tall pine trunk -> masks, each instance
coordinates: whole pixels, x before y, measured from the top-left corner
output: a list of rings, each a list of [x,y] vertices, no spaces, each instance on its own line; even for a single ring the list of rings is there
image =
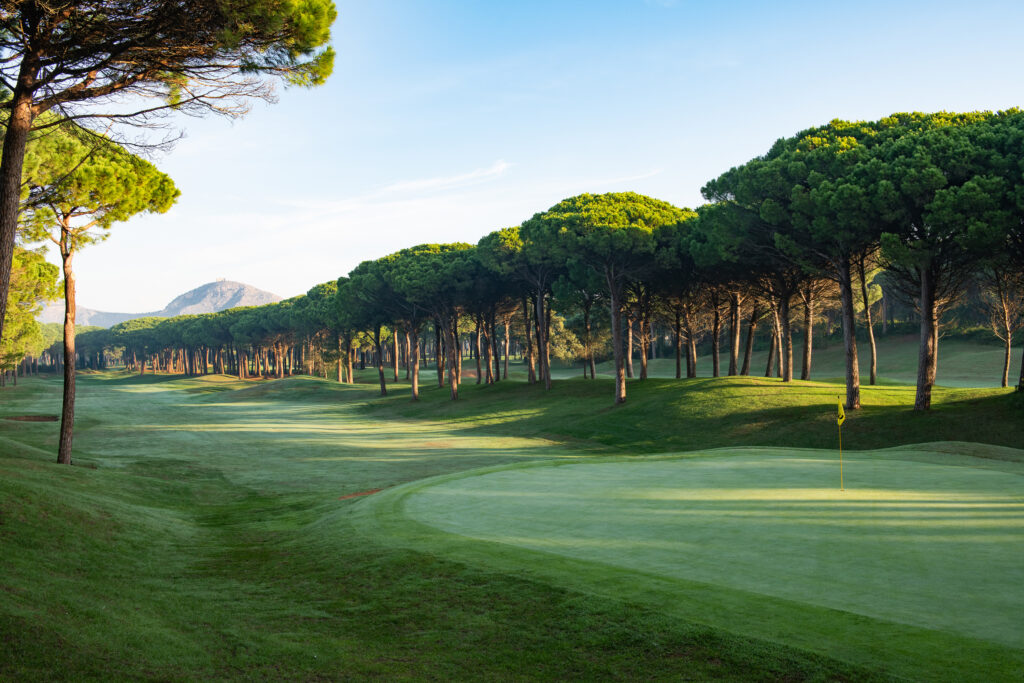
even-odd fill
[[[1001,387],[1006,388],[1008,385],[1009,374],[1011,362],[1012,346],[1012,334],[1008,330],[1006,336],[1004,343],[1004,362],[1001,383]]]
[[[877,378],[877,350],[874,336],[872,318],[868,296],[868,292],[866,279],[865,256],[861,255],[858,261],[858,274],[864,309],[865,323],[869,340],[871,360],[870,366],[869,385],[875,385]]]
[[[919,269],[920,277],[920,299],[921,329],[917,384],[914,411],[930,410],[932,388],[936,379],[937,358],[938,320],[936,298],[937,285],[930,263]]]
[[[633,363],[633,327],[634,321],[632,316],[628,315],[626,319],[627,320],[625,348],[626,356],[626,378],[634,378]]]
[[[386,383],[384,369],[383,349],[381,339],[381,325],[376,325],[374,329],[374,340],[376,355],[376,364],[378,373],[381,397],[387,395]]]
[[[420,357],[419,336],[420,330],[418,326],[414,326],[411,331],[413,339],[417,342],[411,346],[411,355],[409,365],[411,369],[411,386],[412,400],[419,401],[419,364]],[[409,338],[409,333],[407,330],[407,341]]]
[[[791,382],[793,379],[793,351],[792,328],[790,317],[790,299],[788,295],[784,295],[779,298],[779,304],[778,308],[781,328],[780,329],[782,337],[781,344],[782,353],[780,359],[783,382]]]
[[[509,359],[510,333],[510,319],[506,316],[504,323],[504,356],[503,379],[508,379]]]
[[[626,394],[622,321],[622,292],[615,277],[615,272],[607,266],[605,272],[610,295],[610,309],[612,333],[612,341],[615,365],[615,389],[614,404],[620,404],[626,402]]]
[[[531,321],[530,307],[528,298],[523,296],[523,313],[524,319],[525,341],[527,356],[528,383],[533,384],[537,382],[536,374]]]
[[[405,353],[405,379],[410,380],[412,357],[412,347],[410,333],[409,329],[404,329]],[[417,343],[417,351],[418,349],[418,331],[416,335]]]
[[[804,341],[801,380],[808,381],[811,377],[813,342],[814,307],[813,290],[812,285],[808,285],[803,297],[804,309]]]
[[[72,268],[73,250],[69,247],[67,226],[62,226],[62,238],[60,244],[64,278],[65,302],[64,337],[63,343],[65,363],[63,375],[64,379],[60,430],[57,463],[71,465],[74,416],[76,370],[75,327],[76,308],[75,297],[75,278]]]
[[[674,313],[674,327],[673,325],[674,337],[675,363],[676,368],[675,375],[676,379],[682,378],[682,338],[681,315],[677,306]]]
[[[713,377],[720,377],[720,341],[722,324],[721,319],[720,308],[717,296],[714,296],[712,300],[713,312],[713,316],[711,336],[712,350]]]
[[[640,317],[638,326],[641,368],[640,377],[641,381],[647,379],[648,373],[648,353],[650,345],[650,327],[645,319],[645,315]]]
[[[434,320],[435,338],[435,359],[438,389],[443,388],[444,384],[444,375],[445,365],[442,352],[442,340],[440,319]]]
[[[692,313],[688,303],[683,310],[683,321],[686,339],[687,378],[696,378],[697,373],[696,333],[693,327]]]
[[[548,332],[549,332],[548,317],[545,310],[550,309],[550,305],[545,303],[545,292],[538,292],[536,298],[536,313],[535,326],[537,335],[540,378],[544,383],[546,391],[551,389],[550,362]]]
[[[343,354],[344,353],[341,342],[341,335],[338,335],[338,384],[345,382],[345,358]]]
[[[731,292],[730,297],[729,322],[730,332],[730,359],[728,373],[729,376],[734,376],[738,374],[738,364],[740,340],[741,335],[740,326],[741,306],[742,300],[738,292]]]
[[[32,97],[28,87],[34,83],[39,69],[36,58],[27,56],[23,61],[17,82],[14,86],[8,109],[11,113],[6,122],[0,165],[0,338],[2,338],[7,308],[15,241],[21,207],[22,171],[28,137],[36,114],[32,105]],[[67,454],[70,459],[70,440]]]
[[[481,329],[482,325],[480,316],[475,316],[474,353],[476,365],[476,384],[480,384],[483,380],[483,370],[481,357],[483,352],[482,334]]]
[[[755,300],[748,323],[748,328],[744,352],[744,358],[740,374],[747,377],[750,373],[753,346],[756,329],[761,313],[759,305]]]
[[[458,343],[458,338],[457,327],[453,330],[450,321],[446,321],[444,332],[448,371],[448,377],[450,392],[450,397],[453,402],[458,399],[459,376],[458,369],[458,357],[461,356],[461,349]]]
[[[397,328],[392,330],[393,344],[393,381],[398,383],[399,377],[400,348],[399,343],[399,334]]]
[[[844,258],[837,265],[840,293],[843,333],[846,367],[846,409],[856,410],[860,408],[860,388],[859,363],[855,332],[855,320],[850,261]]]

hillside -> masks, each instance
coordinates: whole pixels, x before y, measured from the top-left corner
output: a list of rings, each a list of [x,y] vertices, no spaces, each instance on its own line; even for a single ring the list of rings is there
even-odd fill
[[[143,317],[171,317],[179,315],[215,312],[241,306],[260,305],[280,301],[282,297],[243,283],[225,280],[219,280],[202,285],[176,297],[161,310],[149,312],[133,313],[107,312],[78,306],[76,320],[77,325],[90,325],[102,327],[109,327],[122,321]],[[63,322],[64,311],[63,301],[45,307],[39,317],[40,323]]]

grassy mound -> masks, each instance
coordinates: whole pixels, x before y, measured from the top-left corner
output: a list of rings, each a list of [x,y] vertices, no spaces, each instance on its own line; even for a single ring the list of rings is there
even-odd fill
[[[838,440],[835,421],[837,397],[844,388],[831,383],[795,381],[788,385],[775,378],[738,377],[630,380],[625,405],[612,406],[613,382],[599,376],[597,380],[572,379],[554,382],[551,392],[517,381],[492,386],[463,384],[460,401],[453,405],[446,389],[426,388],[418,405],[411,403],[404,383],[392,388],[388,398],[365,404],[368,419],[442,420],[453,429],[468,434],[477,433],[527,435],[559,441],[590,452],[653,453],[747,445],[834,448]],[[914,387],[903,385],[862,386],[862,410],[849,411],[843,432],[844,448],[873,449],[933,441],[966,441],[1013,447],[1024,444],[1024,408],[1008,388],[936,388],[933,393],[933,409],[927,412],[913,412]]]

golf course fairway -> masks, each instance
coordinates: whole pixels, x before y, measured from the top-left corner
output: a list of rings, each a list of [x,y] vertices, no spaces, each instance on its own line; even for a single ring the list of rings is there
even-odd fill
[[[440,477],[397,488],[362,503],[376,530],[413,545],[423,543],[471,561],[520,570],[598,594],[612,593],[747,635],[791,643],[867,665],[879,664],[916,678],[929,675],[920,662],[930,662],[944,679],[968,661],[986,661],[985,668],[959,672],[977,680],[1019,674],[1024,640],[1024,466],[970,445],[977,457],[956,454],[949,444],[844,454],[842,491],[837,452],[795,449],[725,449],[685,455],[515,464]],[[901,659],[908,650],[916,652],[914,664],[901,672]]]

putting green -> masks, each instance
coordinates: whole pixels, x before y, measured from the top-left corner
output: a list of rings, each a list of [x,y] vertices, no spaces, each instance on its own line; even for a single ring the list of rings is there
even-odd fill
[[[562,556],[648,577],[696,582],[991,642],[1016,649],[1024,647],[1024,471],[1022,464],[907,449],[844,456],[845,491],[839,491],[839,466],[835,452],[750,449],[681,457],[635,459],[507,468],[469,476],[451,477],[408,491],[400,507],[406,517],[449,534]]]

